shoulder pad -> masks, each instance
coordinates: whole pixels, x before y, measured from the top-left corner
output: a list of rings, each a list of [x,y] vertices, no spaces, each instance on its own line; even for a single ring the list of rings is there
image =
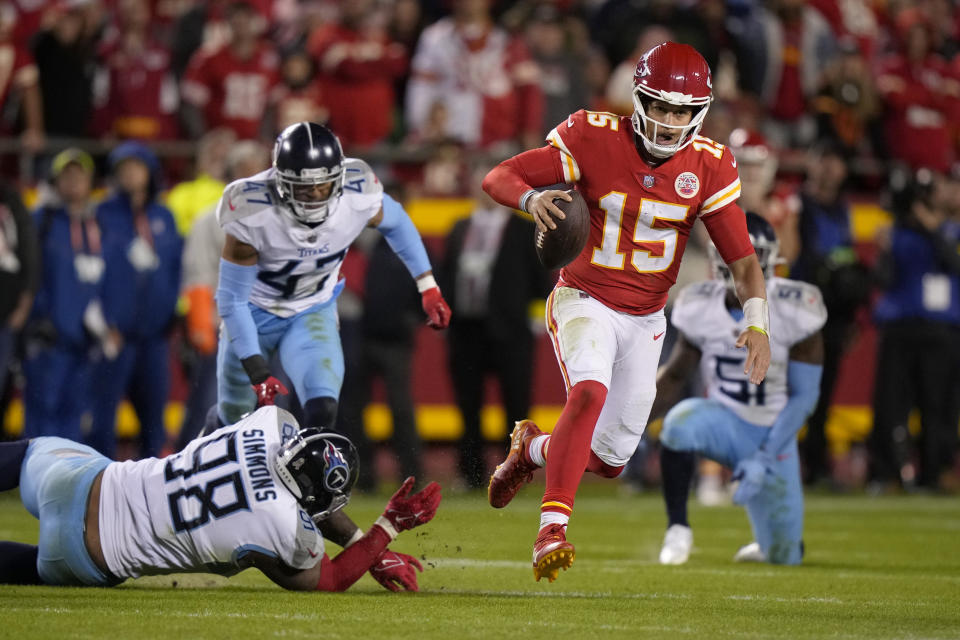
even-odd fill
[[[383,193],[383,187],[382,185],[370,166],[363,160],[355,158],[345,158],[344,163],[344,174],[343,191],[344,195],[352,194],[373,195],[377,195]]]
[[[821,329],[827,318],[827,311],[819,288],[810,283],[782,278],[773,278],[768,289],[769,303],[771,307],[771,315],[777,317],[783,329],[791,333],[785,337],[791,344],[803,339]]]
[[[681,331],[689,336],[694,332],[696,327],[702,324],[701,320],[709,305],[716,297],[725,295],[725,286],[721,281],[713,280],[691,283],[682,289],[673,305],[671,313],[671,323]]]
[[[278,205],[279,200],[267,171],[252,177],[237,180],[227,185],[217,206],[217,218],[220,225],[224,227],[229,223],[251,216]]]
[[[716,296],[720,290],[725,289],[725,284],[718,280],[707,280],[704,281],[692,283],[682,288],[678,296],[677,302],[684,300],[685,303],[690,303],[698,299],[710,299]]]
[[[300,429],[298,422],[292,413],[284,409],[276,407],[276,421],[281,443],[285,442],[290,439],[298,433]]]

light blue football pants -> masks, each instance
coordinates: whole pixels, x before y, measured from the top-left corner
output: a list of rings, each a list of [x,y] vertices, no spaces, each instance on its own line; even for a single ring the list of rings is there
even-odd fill
[[[96,476],[112,462],[91,447],[66,439],[57,437],[39,437],[31,440],[22,464],[20,478],[21,499],[25,508],[39,520],[38,561],[38,572],[44,583],[52,585],[87,585],[108,586],[116,584],[120,581],[102,572],[89,556],[84,542],[85,516],[90,489]]]
[[[261,352],[268,363],[275,354],[279,354],[281,365],[294,386],[301,403],[317,397],[329,397],[338,398],[344,375],[344,360],[340,338],[335,298],[327,303],[313,307],[288,318],[282,318],[253,305],[249,305],[257,328]],[[233,424],[255,409],[256,397],[240,360],[230,347],[226,329],[222,324],[217,360],[218,402],[218,415],[223,424]]]
[[[705,398],[689,398],[679,403],[667,413],[660,437],[661,443],[673,450],[697,453],[732,468],[741,460],[752,455],[767,436],[769,429],[746,422],[720,403]],[[745,505],[754,536],[769,562],[777,564],[800,564],[803,553],[803,496],[796,440],[777,456],[774,469],[760,493]]]

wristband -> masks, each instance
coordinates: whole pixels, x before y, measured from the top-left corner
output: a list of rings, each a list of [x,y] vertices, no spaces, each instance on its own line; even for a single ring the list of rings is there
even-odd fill
[[[522,194],[519,200],[519,206],[520,210],[529,213],[526,208],[526,206],[530,198],[538,192],[534,189],[530,189]]]
[[[435,279],[432,274],[430,275],[422,276],[416,280],[418,292],[422,294],[424,292],[430,289],[434,288],[438,286]]]
[[[347,542],[343,546],[344,549],[348,548],[362,538],[363,538],[364,534],[363,530],[358,527],[355,532]]]
[[[398,532],[390,521],[382,515],[377,518],[373,526],[378,526],[386,532],[391,541],[391,542],[397,538]]]
[[[765,335],[769,335],[769,314],[767,301],[762,298],[754,297],[748,299],[743,305],[744,316],[748,328],[753,329]]]
[[[262,355],[257,354],[241,360],[241,363],[252,384],[257,385],[267,380],[270,376],[269,368],[266,361]]]

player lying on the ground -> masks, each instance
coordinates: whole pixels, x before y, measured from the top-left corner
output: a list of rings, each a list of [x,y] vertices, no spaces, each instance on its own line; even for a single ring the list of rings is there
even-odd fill
[[[51,436],[0,444],[0,491],[20,487],[23,504],[40,522],[38,546],[0,541],[0,583],[111,586],[144,575],[199,572],[230,576],[254,566],[279,585],[292,590],[345,591],[368,570],[389,590],[418,590],[415,568],[423,570],[415,558],[386,549],[399,533],[431,521],[441,500],[440,486],[434,482],[410,496],[415,479],[408,478],[373,525],[330,560],[316,524],[345,506],[358,475],[356,449],[346,437],[309,428],[302,431],[290,413],[272,406],[262,408],[240,421],[192,442],[180,453],[161,459],[113,462],[85,445]]]
[[[687,501],[697,453],[730,467],[739,483],[733,502],[745,506],[756,541],[739,549],[735,561],[767,561],[778,564],[799,564],[803,556],[803,498],[796,435],[818,400],[823,357],[821,329],[827,318],[820,291],[814,285],[772,276],[779,246],[771,225],[757,214],[747,212],[747,223],[752,243],[767,276],[771,334],[771,364],[766,378],[757,386],[743,374],[743,356],[734,343],[745,322],[727,269],[714,250],[710,252],[716,280],[688,285],[680,294],[670,317],[680,334],[669,360],[657,374],[657,397],[650,416],[662,415],[669,407],[660,437],[662,486],[668,517],[668,527],[659,558],[662,564],[684,564],[692,551],[693,535],[687,519]],[[707,391],[707,398],[688,398],[676,405],[688,379],[698,365]]]

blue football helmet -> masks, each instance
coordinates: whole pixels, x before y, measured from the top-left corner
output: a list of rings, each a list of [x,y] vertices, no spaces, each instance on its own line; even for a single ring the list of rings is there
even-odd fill
[[[748,234],[766,279],[774,277],[774,269],[780,260],[779,253],[779,243],[772,225],[760,215],[750,211],[746,211],[746,218]],[[713,275],[715,279],[723,280],[729,289],[734,290],[734,283],[731,272],[715,247],[711,242],[708,249]]]
[[[359,476],[359,457],[356,449],[350,440],[342,435],[313,428],[309,428],[300,431],[296,436],[282,445],[275,460],[275,469],[283,485],[295,496],[299,503],[315,522],[323,520],[348,504],[351,491]]]
[[[321,223],[328,217],[330,210],[342,193],[344,174],[344,157],[341,145],[335,134],[325,126],[310,122],[301,122],[289,126],[277,137],[273,152],[273,163],[277,191],[283,203],[287,205],[297,220],[312,225]],[[327,184],[332,185],[325,197],[315,197],[312,193],[315,187]]]

